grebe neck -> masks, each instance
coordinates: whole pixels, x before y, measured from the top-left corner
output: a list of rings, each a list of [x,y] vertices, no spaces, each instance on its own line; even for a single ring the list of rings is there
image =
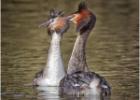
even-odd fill
[[[86,60],[86,51],[85,53],[86,44],[89,34],[89,32],[84,32],[86,33],[83,33],[77,36],[76,42],[75,42],[71,57],[68,64],[68,68],[67,73],[69,74],[79,71],[88,71],[88,68]]]
[[[52,39],[51,41],[49,50],[48,55],[47,63],[43,73],[43,75],[47,80],[47,84],[50,85],[54,86],[58,86],[61,79],[64,77],[65,73],[63,62],[61,54],[60,45],[61,36],[55,32],[55,33],[52,34]]]

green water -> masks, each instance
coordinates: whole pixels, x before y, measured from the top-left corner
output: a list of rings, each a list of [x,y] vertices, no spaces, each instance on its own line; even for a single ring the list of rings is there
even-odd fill
[[[2,100],[69,100],[60,97],[54,93],[55,89],[52,89],[53,93],[43,92],[35,88],[24,86],[31,82],[36,72],[45,66],[46,62],[47,52],[50,40],[50,38],[47,33],[46,29],[40,28],[37,26],[48,18],[48,13],[51,8],[55,8],[59,9],[64,10],[65,14],[71,13],[77,9],[77,6],[80,0],[20,0],[2,0],[2,16],[1,14],[2,22],[1,26],[2,31],[1,52],[2,57],[1,82],[2,85],[1,90]],[[112,91],[111,100],[138,100],[138,90],[139,86],[138,81],[138,72],[139,74],[138,65],[139,67],[138,58],[139,49],[138,42],[138,26],[138,0],[87,0],[89,8],[96,14],[97,20],[96,25],[94,29],[91,33],[89,38],[86,51],[87,53],[87,61],[89,66],[91,70],[96,72],[105,77],[111,85]],[[66,67],[71,54],[73,45],[76,38],[75,28],[73,24],[71,24],[71,27],[68,32],[64,34],[62,41],[62,51],[65,64]],[[91,98],[73,98],[73,100],[93,100],[91,96]]]

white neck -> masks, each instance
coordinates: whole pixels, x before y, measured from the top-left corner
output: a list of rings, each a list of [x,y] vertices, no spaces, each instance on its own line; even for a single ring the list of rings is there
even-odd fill
[[[43,75],[46,80],[44,84],[47,84],[47,86],[59,86],[59,83],[61,79],[65,76],[65,72],[63,62],[61,55],[60,44],[61,36],[55,32],[54,34],[53,32],[51,43],[49,50],[48,56],[48,60],[46,66],[44,70]]]

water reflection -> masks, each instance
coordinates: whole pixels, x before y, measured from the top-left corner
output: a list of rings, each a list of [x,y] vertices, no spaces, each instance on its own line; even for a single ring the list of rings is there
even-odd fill
[[[42,87],[40,86],[36,88],[38,92],[37,95],[39,100],[110,100],[110,97],[96,95],[92,95],[92,92],[89,90],[88,92],[89,94],[85,96],[69,96],[71,95],[67,96],[66,95],[62,97],[63,96],[59,96],[59,87]]]
[[[42,99],[40,100],[44,99],[42,100],[60,100],[59,93],[59,88],[57,87],[39,87],[41,86],[37,87],[38,93],[38,97]]]

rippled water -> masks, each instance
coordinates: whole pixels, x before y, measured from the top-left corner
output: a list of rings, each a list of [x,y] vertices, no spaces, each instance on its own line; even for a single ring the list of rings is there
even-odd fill
[[[50,38],[47,34],[46,29],[38,28],[38,25],[47,19],[48,13],[50,9],[54,7],[60,9],[64,10],[66,14],[70,13],[76,10],[78,4],[80,0],[55,0],[57,1],[49,0],[2,0],[2,44],[2,71],[1,69],[2,77],[2,94],[2,100],[62,100],[60,99],[67,100],[69,99],[59,97],[56,92],[57,88],[49,88],[50,92],[47,91],[43,92],[43,90],[30,87],[24,85],[31,82],[36,72],[43,68],[46,63],[47,52]],[[138,90],[139,86],[138,81],[138,48],[139,50],[138,41],[138,4],[138,0],[88,0],[88,5],[96,15],[97,19],[96,25],[89,38],[87,48],[87,60],[88,64],[92,71],[94,71],[105,77],[109,82],[111,84],[112,90],[111,100],[138,100]],[[64,61],[66,66],[69,59],[76,36],[73,24],[70,29],[64,36],[62,42],[62,50]],[[93,97],[83,98],[72,98],[70,99],[79,100],[93,100]]]

